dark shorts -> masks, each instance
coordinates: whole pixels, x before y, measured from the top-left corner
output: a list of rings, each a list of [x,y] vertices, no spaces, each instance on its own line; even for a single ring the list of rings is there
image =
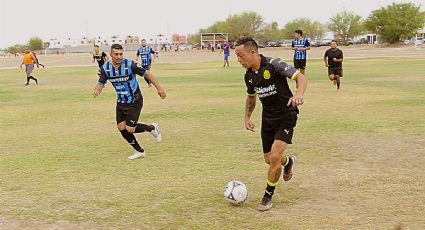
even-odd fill
[[[139,100],[141,101],[135,103],[126,105],[122,104],[117,104],[116,109],[116,120],[117,124],[123,121],[125,121],[127,126],[134,127],[136,126],[142,109],[143,107],[143,99]]]
[[[151,65],[147,65],[145,66],[141,66],[146,70],[150,70],[151,69]]]
[[[343,77],[343,72],[342,67],[328,67],[328,75],[337,75],[341,77]]]
[[[306,59],[294,59],[294,68],[299,69],[305,69],[306,67]]]
[[[227,61],[228,61],[229,55],[230,54],[224,54],[224,60]]]
[[[294,129],[296,125],[297,119],[297,115],[296,114],[285,117],[284,119],[274,120],[262,119],[261,136],[262,139],[263,153],[267,153],[271,151],[272,146],[275,140],[280,140],[288,144],[292,144],[292,140]]]
[[[32,73],[34,68],[34,64],[27,64],[26,66],[25,64],[25,69],[26,73]]]

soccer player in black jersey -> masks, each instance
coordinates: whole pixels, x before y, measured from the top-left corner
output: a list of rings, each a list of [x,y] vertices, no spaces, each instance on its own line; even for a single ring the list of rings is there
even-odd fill
[[[292,169],[296,160],[295,156],[284,156],[284,151],[291,142],[295,125],[296,126],[298,110],[297,106],[301,105],[305,102],[303,97],[307,86],[307,78],[296,69],[279,59],[273,59],[262,55],[258,53],[258,45],[252,38],[246,37],[242,37],[236,43],[235,52],[239,62],[246,69],[245,80],[248,95],[246,100],[245,121],[245,126],[247,130],[254,131],[255,126],[251,119],[251,116],[256,104],[256,97],[258,97],[263,106],[261,132],[262,143],[265,162],[269,164],[267,186],[264,195],[258,208],[261,211],[268,211],[272,206],[272,196],[279,179],[283,166],[283,177],[284,181],[289,181],[292,177]],[[297,81],[297,93],[293,95],[288,85],[287,78]]]
[[[93,58],[93,62],[97,61],[99,68],[104,64],[105,64],[106,61],[110,59],[110,56],[106,53],[105,52],[100,50],[98,45],[94,45]]]
[[[93,96],[96,97],[101,93],[107,80],[109,80],[117,93],[116,120],[118,129],[123,137],[134,149],[134,154],[128,157],[129,160],[133,160],[138,158],[142,158],[145,156],[145,152],[138,143],[133,133],[149,132],[156,138],[157,142],[161,142],[161,134],[156,123],[149,125],[138,123],[139,116],[143,105],[143,97],[138,82],[136,78],[136,74],[140,76],[146,76],[156,88],[157,92],[161,99],[164,99],[166,96],[165,92],[156,79],[149,71],[144,69],[141,65],[133,61],[123,57],[123,47],[118,44],[113,44],[111,47],[111,60],[104,64],[99,70],[99,80],[94,89]]]
[[[326,67],[328,67],[328,76],[331,81],[333,81],[333,85],[337,85],[337,91],[339,92],[341,83],[339,78],[343,77],[343,71],[342,67],[343,57],[343,52],[337,47],[337,43],[336,41],[332,41],[330,46],[331,48],[326,51],[324,55],[324,62]]]

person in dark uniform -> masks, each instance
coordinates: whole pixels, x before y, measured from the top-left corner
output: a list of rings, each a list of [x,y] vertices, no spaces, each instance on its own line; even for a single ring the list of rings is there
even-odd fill
[[[151,47],[147,46],[146,40],[142,38],[141,43],[141,47],[137,50],[136,57],[137,57],[136,60],[137,62],[140,56],[142,66],[144,69],[149,70],[151,69],[152,59],[152,54],[156,55],[155,54],[155,52]],[[144,77],[145,81],[147,82],[149,87],[152,85],[148,78]]]
[[[258,45],[251,37],[242,37],[236,43],[235,52],[239,62],[246,70],[244,78],[248,95],[246,100],[245,121],[245,126],[247,130],[254,131],[255,125],[251,120],[251,116],[256,104],[256,97],[258,97],[263,106],[262,116],[261,135],[265,163],[269,164],[267,186],[264,195],[258,208],[261,211],[268,211],[272,206],[272,197],[283,167],[283,179],[288,182],[292,177],[292,171],[296,158],[295,156],[284,156],[284,151],[288,144],[292,143],[293,132],[297,122],[298,106],[303,104],[304,100],[303,96],[305,92],[307,84],[307,78],[296,69],[279,59],[273,59],[262,55],[258,53]],[[287,78],[295,80],[297,84],[297,93],[293,95],[288,85]]]
[[[157,92],[161,99],[165,98],[166,94],[154,76],[149,71],[145,69],[139,64],[123,57],[123,47],[118,44],[113,44],[111,47],[111,60],[104,64],[99,70],[99,79],[93,91],[93,96],[96,97],[101,93],[107,80],[111,82],[117,94],[116,119],[118,129],[123,137],[134,149],[134,154],[127,158],[131,160],[145,157],[145,152],[138,143],[133,133],[149,132],[156,138],[157,142],[160,142],[162,137],[157,124],[153,123],[149,125],[138,123],[139,116],[143,105],[143,97],[137,80],[136,75],[144,76],[148,78],[156,88]]]
[[[97,61],[99,68],[109,59],[109,56],[104,52],[100,50],[98,45],[94,45],[93,58],[93,64],[96,60]]]
[[[331,81],[333,81],[333,84],[337,86],[337,91],[340,91],[341,77],[343,77],[343,71],[342,67],[343,57],[343,52],[337,46],[337,42],[333,40],[330,46],[331,48],[326,51],[324,55],[324,61],[325,65],[328,69],[328,76]]]

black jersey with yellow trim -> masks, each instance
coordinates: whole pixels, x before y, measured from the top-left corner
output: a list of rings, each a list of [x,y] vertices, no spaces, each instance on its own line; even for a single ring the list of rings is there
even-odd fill
[[[251,96],[257,96],[263,105],[263,116],[270,117],[280,117],[280,115],[284,115],[290,113],[298,113],[297,107],[287,106],[288,101],[293,95],[288,85],[287,78],[295,80],[299,71],[290,65],[278,58],[274,59],[261,55],[261,66],[256,72],[251,69],[248,69],[245,74],[245,83],[247,87],[247,93]]]
[[[103,51],[99,51],[97,54],[94,50],[93,55],[93,59],[94,59],[98,62],[99,66],[103,65],[106,61],[106,57],[107,57],[106,53]]]

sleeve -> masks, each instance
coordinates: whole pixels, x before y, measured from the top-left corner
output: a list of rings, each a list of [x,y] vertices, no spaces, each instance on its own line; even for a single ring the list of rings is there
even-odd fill
[[[305,46],[306,47],[310,47],[310,42],[307,40],[306,39]]]
[[[99,68],[98,75],[99,77],[98,84],[105,85],[107,80],[106,74],[105,73],[103,69],[104,68]]]
[[[139,56],[140,55],[139,48],[136,53],[136,56]]]
[[[292,47],[295,47],[294,42],[294,40],[292,40],[291,43]]]
[[[340,49],[340,52],[339,59],[343,59],[343,53]]]
[[[108,57],[107,56],[105,52],[102,52],[102,57],[104,58]]]
[[[133,73],[134,73],[138,75],[143,76],[148,73],[148,70],[144,69],[140,64],[133,61],[132,62],[131,66]]]
[[[277,59],[271,59],[270,61],[271,65],[272,65],[277,73],[278,74],[285,77],[289,78],[293,80],[296,80],[296,75],[300,72],[292,66],[284,62],[279,58],[275,58]]]
[[[324,52],[324,57],[328,57],[328,50],[326,50],[325,54]]]
[[[247,95],[250,96],[256,96],[256,93],[252,84],[253,83],[250,83],[248,78],[249,78],[246,74],[245,77],[245,82],[247,89]]]
[[[151,48],[150,51],[151,54],[155,54],[156,53],[154,49]]]

